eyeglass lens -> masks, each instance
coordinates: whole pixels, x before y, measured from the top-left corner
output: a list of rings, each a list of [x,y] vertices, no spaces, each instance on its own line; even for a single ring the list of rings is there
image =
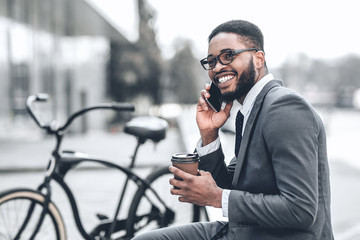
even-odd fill
[[[224,52],[220,54],[216,57],[209,57],[202,62],[204,67],[207,69],[211,69],[215,68],[217,61],[218,60],[221,64],[225,65],[230,64],[233,60],[233,53],[230,51],[226,52]]]

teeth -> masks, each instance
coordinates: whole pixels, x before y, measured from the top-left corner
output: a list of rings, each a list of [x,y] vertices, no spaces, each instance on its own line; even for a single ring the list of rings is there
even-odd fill
[[[223,83],[233,78],[235,76],[229,75],[228,76],[224,76],[220,78],[219,77],[219,82],[222,83]]]

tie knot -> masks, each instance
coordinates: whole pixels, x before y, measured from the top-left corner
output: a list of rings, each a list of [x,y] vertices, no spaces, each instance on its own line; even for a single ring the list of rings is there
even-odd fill
[[[236,117],[236,122],[241,121],[243,121],[244,117],[240,110],[239,110]]]

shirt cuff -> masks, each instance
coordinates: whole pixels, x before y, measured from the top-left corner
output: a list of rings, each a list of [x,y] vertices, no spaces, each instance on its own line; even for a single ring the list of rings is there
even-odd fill
[[[222,207],[223,217],[228,217],[228,209],[229,197],[231,190],[225,189],[223,189],[222,194]]]
[[[197,142],[196,150],[199,155],[199,156],[203,156],[211,153],[216,151],[216,150],[220,148],[220,139],[218,136],[218,138],[209,144],[208,144],[205,146],[204,147],[201,139]]]

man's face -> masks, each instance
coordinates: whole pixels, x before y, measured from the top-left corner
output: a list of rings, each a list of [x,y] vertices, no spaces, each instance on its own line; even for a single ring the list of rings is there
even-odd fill
[[[234,59],[229,65],[223,65],[217,61],[215,68],[209,71],[208,74],[210,78],[220,89],[224,99],[226,102],[230,102],[236,99],[240,100],[242,98],[246,95],[255,83],[255,78],[256,74],[253,62],[253,51],[247,51],[234,55]],[[238,35],[233,33],[220,33],[213,37],[209,44],[208,55],[215,57],[225,50],[230,50],[243,49],[247,48],[239,39]]]

